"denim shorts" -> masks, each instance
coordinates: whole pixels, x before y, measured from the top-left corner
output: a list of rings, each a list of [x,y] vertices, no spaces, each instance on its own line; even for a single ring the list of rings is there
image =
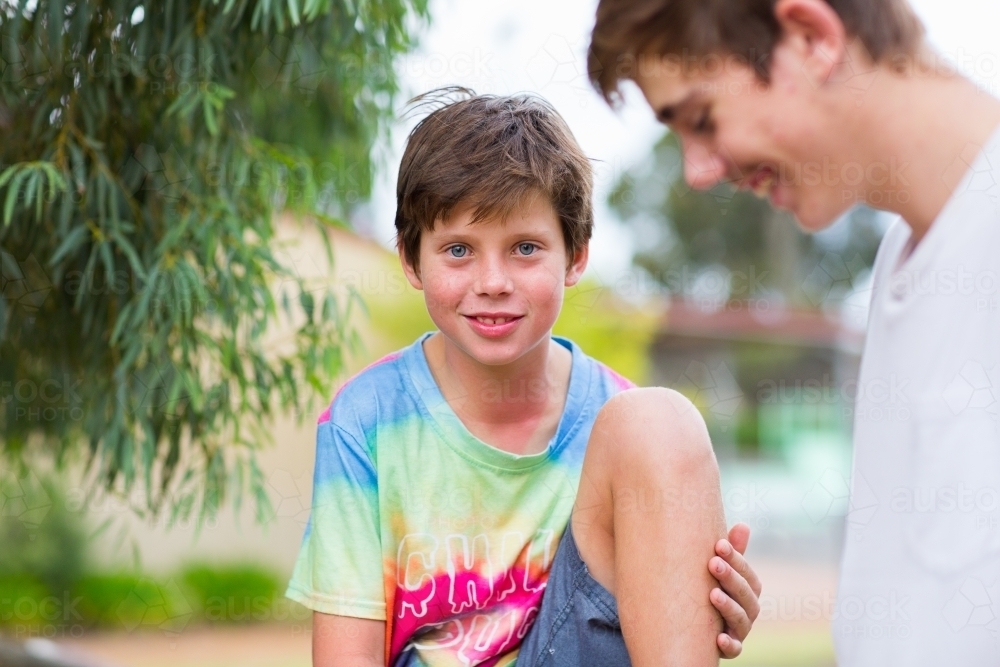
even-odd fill
[[[580,556],[568,524],[556,552],[538,615],[523,641],[514,667],[631,667],[630,661],[622,635],[616,601],[612,593],[594,579]]]

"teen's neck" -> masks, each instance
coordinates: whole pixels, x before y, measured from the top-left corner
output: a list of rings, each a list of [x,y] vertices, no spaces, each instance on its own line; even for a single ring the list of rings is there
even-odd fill
[[[451,343],[439,332],[424,342],[424,349],[432,374],[448,403],[471,431],[493,445],[486,433],[495,434],[494,440],[528,441],[533,435],[545,441],[553,434],[564,405],[572,363],[572,354],[554,340],[546,339],[513,363],[503,366],[488,366],[481,364]],[[521,447],[501,447],[505,449],[521,449]]]
[[[866,154],[868,165],[886,165],[889,176],[882,185],[868,189],[864,196],[870,205],[899,213],[912,229],[914,245],[923,237],[936,219],[980,150],[1000,125],[1000,101],[978,89],[971,81],[958,75],[913,75],[902,76],[887,73],[878,76],[865,94],[863,104],[853,112],[853,147]]]

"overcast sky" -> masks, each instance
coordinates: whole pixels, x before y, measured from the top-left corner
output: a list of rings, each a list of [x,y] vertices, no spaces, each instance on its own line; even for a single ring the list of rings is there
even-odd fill
[[[591,249],[591,273],[610,283],[628,269],[632,252],[632,239],[604,203],[608,192],[621,173],[646,156],[651,145],[664,133],[635,89],[627,89],[625,107],[613,112],[591,88],[587,79],[584,55],[597,0],[431,0],[432,24],[420,34],[421,47],[399,65],[405,97],[445,85],[465,85],[481,93],[506,94],[532,90],[548,99],[566,119],[585,152],[597,161],[595,234]],[[930,41],[943,55],[994,95],[1000,94],[1000,0],[910,0],[927,27]],[[393,237],[394,185],[403,143],[412,123],[402,122],[397,126],[391,146],[387,146],[386,165],[371,208],[361,226],[388,247]]]

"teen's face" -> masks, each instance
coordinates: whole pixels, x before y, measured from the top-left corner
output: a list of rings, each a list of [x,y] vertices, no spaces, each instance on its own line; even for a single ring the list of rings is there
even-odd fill
[[[831,176],[829,153],[822,143],[824,107],[818,87],[808,79],[808,69],[794,50],[779,43],[772,54],[769,84],[760,80],[749,65],[724,55],[701,58],[691,72],[682,72],[676,61],[664,57],[639,70],[638,85],[658,118],[676,133],[683,147],[685,180],[692,188],[707,189],[723,181],[769,199],[774,206],[792,212],[805,230],[814,231],[827,227],[853,204],[840,179]]]
[[[561,309],[564,289],[578,282],[587,263],[587,248],[582,250],[572,264],[567,267],[567,251],[558,215],[546,197],[539,195],[504,221],[490,219],[472,225],[473,207],[460,207],[445,221],[438,220],[432,231],[422,233],[419,255],[419,273],[403,261],[404,270],[411,284],[424,292],[426,304],[432,320],[448,341],[476,361],[485,365],[503,365],[513,362],[548,338]]]

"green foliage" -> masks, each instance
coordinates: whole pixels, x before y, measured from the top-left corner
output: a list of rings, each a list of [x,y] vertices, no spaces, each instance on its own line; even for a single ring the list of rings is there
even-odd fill
[[[283,594],[283,588],[277,577],[270,571],[255,565],[233,565],[223,568],[205,564],[194,564],[185,568],[181,576],[188,597],[205,621],[213,623],[226,622],[243,622],[266,619],[267,612]]]
[[[0,229],[0,453],[20,462],[44,452],[59,463],[82,458],[97,488],[123,493],[139,487],[146,493],[142,511],[170,510],[170,519],[211,516],[229,496],[238,505],[245,490],[252,492],[258,519],[267,516],[267,498],[254,452],[267,438],[266,422],[276,410],[308,413],[315,391],[323,392],[341,369],[351,300],[304,289],[301,277],[276,251],[274,213],[283,209],[300,213],[323,229],[335,224],[371,192],[373,143],[386,132],[397,87],[392,61],[412,46],[408,30],[426,14],[426,0],[287,0],[204,0],[189,2],[0,0],[0,198],[4,213]]]
[[[633,262],[674,294],[689,296],[700,271],[715,268],[729,272],[731,290],[721,298],[756,299],[779,293],[787,303],[817,307],[828,294],[831,284],[842,280],[851,281],[871,267],[881,236],[872,211],[858,208],[851,217],[844,237],[832,240],[802,233],[788,214],[776,212],[768,203],[745,191],[735,191],[730,184],[720,184],[707,191],[692,190],[684,181],[682,154],[676,135],[668,133],[654,148],[647,162],[624,174],[608,198],[610,204],[637,233],[642,242]],[[828,271],[820,276],[825,284],[810,283],[809,276],[824,261]],[[843,277],[835,269],[842,268]]]
[[[35,577],[23,574],[19,575],[0,573],[0,600],[5,603],[6,613],[0,616],[0,625],[37,625],[46,620],[41,616],[38,602],[49,596],[49,589]]]
[[[137,604],[137,600],[149,600],[156,603],[161,596],[154,582],[129,573],[109,574],[96,574],[92,573],[80,578],[72,588],[72,597],[78,600],[76,608],[80,616],[77,620],[87,627],[121,627],[121,623],[131,629],[141,624],[145,611],[142,604]],[[177,599],[163,600],[162,605],[177,606]]]
[[[265,621],[307,620],[310,612],[283,597],[283,584],[274,572],[253,564],[192,564],[171,575],[157,576],[126,571],[84,573],[60,587],[49,586],[30,574],[13,575],[0,573],[0,597],[4,602],[4,614],[0,615],[0,627],[12,627],[22,632],[76,634],[77,629],[102,628],[132,631],[138,629],[180,632],[189,625],[260,622]]]
[[[67,511],[65,500],[57,483],[48,477],[40,479],[35,475],[28,475],[18,478],[6,473],[0,473],[0,587],[11,586],[18,590],[30,585],[53,591],[66,590],[83,572],[87,565],[85,556],[87,536],[77,517]]]
[[[588,354],[637,384],[642,385],[647,381],[650,368],[649,350],[659,322],[659,313],[629,306],[614,298],[612,291],[591,280],[585,280],[566,290],[563,307],[552,333],[572,339]]]

